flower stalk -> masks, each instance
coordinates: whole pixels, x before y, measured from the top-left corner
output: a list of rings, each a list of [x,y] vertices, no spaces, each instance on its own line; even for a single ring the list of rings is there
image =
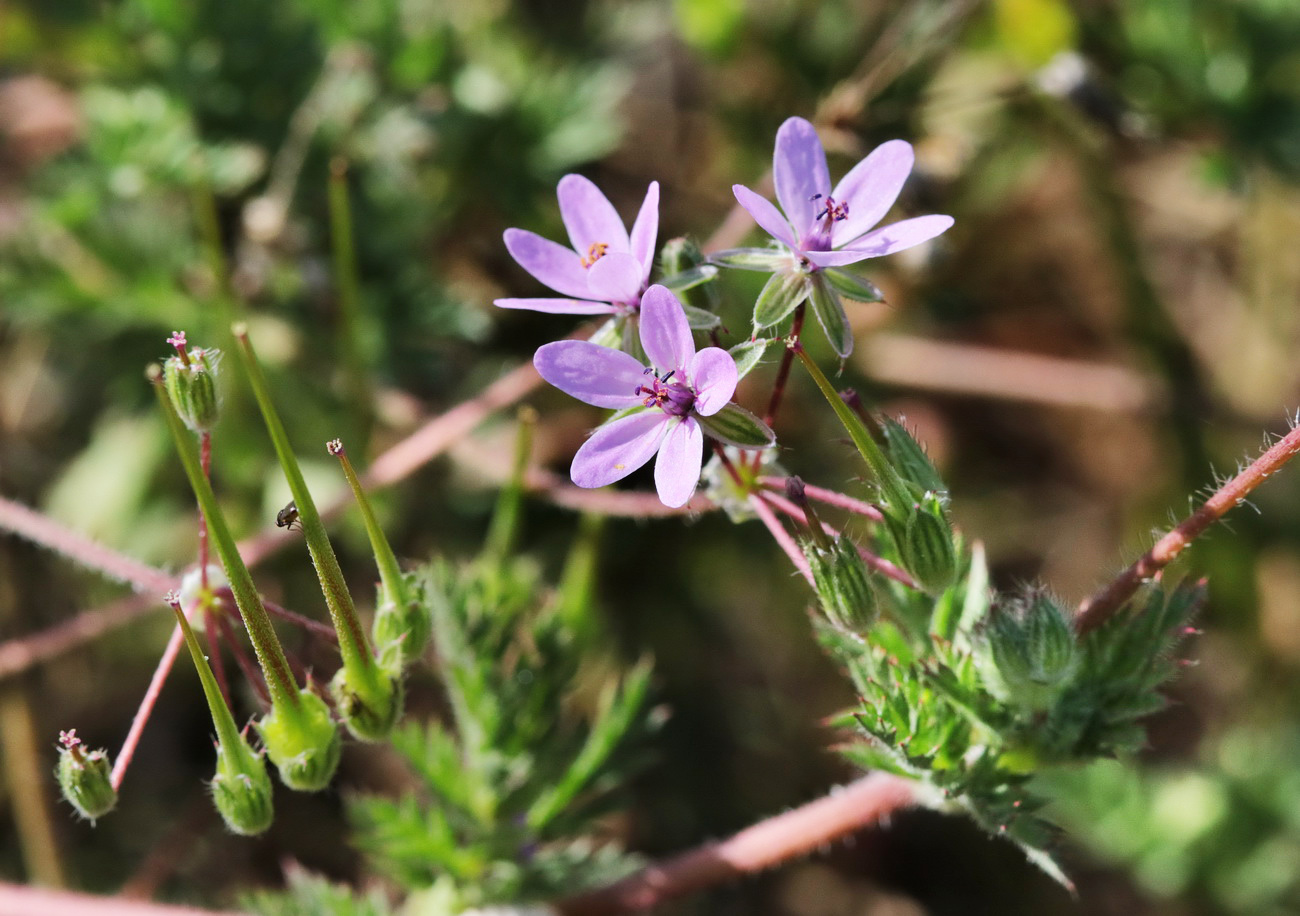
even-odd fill
[[[354,735],[364,740],[376,740],[386,735],[396,718],[395,701],[398,691],[394,675],[382,671],[371,651],[369,643],[323,523],[289,442],[286,431],[271,399],[269,388],[249,338],[246,325],[241,323],[233,329],[240,357],[295,502],[304,534],[339,642],[343,666],[333,685],[345,721]]]

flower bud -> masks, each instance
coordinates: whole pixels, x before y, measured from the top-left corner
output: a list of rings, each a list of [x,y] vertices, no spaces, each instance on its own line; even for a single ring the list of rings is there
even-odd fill
[[[391,600],[386,589],[381,586],[378,591],[377,609],[372,628],[373,641],[381,657],[395,646],[401,666],[408,665],[421,657],[428,645],[432,632],[432,619],[429,607],[422,597],[419,577],[406,574],[405,594],[413,597],[403,603]]]
[[[1045,594],[1035,593],[1022,600],[995,607],[981,634],[981,647],[977,655],[986,686],[993,695],[1004,702],[1035,710],[1047,709],[1071,681],[1079,666],[1080,651],[1069,617],[1060,606]]]
[[[168,340],[177,347],[178,353],[165,361],[163,367],[165,388],[177,412],[187,427],[194,432],[208,431],[215,425],[219,412],[219,399],[216,382],[222,352],[213,348],[197,348],[186,350],[184,335],[178,333]]]
[[[946,518],[939,498],[934,493],[927,493],[919,504],[913,507],[902,525],[891,521],[891,528],[895,536],[902,565],[924,590],[932,594],[941,592],[953,583],[957,570],[957,558],[953,532]]]
[[[661,250],[660,257],[661,273],[665,276],[671,276],[683,273],[704,263],[705,258],[697,242],[687,237],[676,237],[665,242]]]
[[[256,754],[241,734],[237,747],[229,748],[219,742],[217,753],[217,772],[210,784],[214,803],[229,830],[236,834],[250,836],[262,833],[271,825],[273,818],[272,785],[263,759]]]
[[[892,418],[884,417],[878,419],[885,442],[885,450],[889,459],[902,478],[914,486],[920,492],[945,493],[947,488],[941,476],[930,460],[924,449],[904,426]]]
[[[296,707],[278,703],[256,725],[270,759],[276,766],[285,785],[298,791],[316,791],[328,784],[337,767],[341,752],[341,742],[337,726],[325,701],[309,690],[305,689],[298,692]]]
[[[396,670],[377,664],[358,670],[359,677],[350,678],[348,668],[341,668],[331,682],[330,689],[343,722],[354,737],[364,741],[380,741],[388,737],[402,710],[404,702],[404,692],[399,669],[391,658],[384,658],[385,662]]]
[[[84,818],[93,821],[111,811],[117,802],[117,792],[111,782],[111,767],[107,752],[103,749],[87,750],[73,729],[60,734],[60,755],[56,770],[56,777],[64,797]]]
[[[804,541],[802,546],[812,572],[815,588],[822,610],[830,622],[841,628],[852,632],[861,633],[869,629],[878,617],[879,610],[876,596],[870,582],[870,572],[853,541],[843,534],[835,538],[828,550],[810,540]]]

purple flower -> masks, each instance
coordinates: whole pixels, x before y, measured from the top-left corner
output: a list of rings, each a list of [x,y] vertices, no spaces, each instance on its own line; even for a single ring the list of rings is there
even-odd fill
[[[629,354],[585,341],[560,341],[540,347],[533,362],[544,379],[574,397],[594,406],[615,409],[644,408],[599,427],[575,454],[570,475],[576,485],[594,489],[627,477],[657,454],[655,480],[659,498],[669,507],[681,507],[691,498],[700,477],[704,435],[697,417],[714,415],[729,403],[738,381],[737,368],[731,355],[716,346],[696,351],[682,305],[667,288],[655,284],[641,298],[640,338],[652,365],[649,369]]]
[[[647,286],[654,258],[658,227],[659,183],[651,182],[630,234],[610,202],[590,180],[572,173],[561,178],[557,190],[561,214],[572,248],[567,248],[531,232],[515,228],[505,230],[504,241],[513,259],[537,280],[567,298],[508,298],[495,300],[496,306],[553,313],[587,315],[636,313]]]
[[[872,229],[892,206],[912,168],[914,157],[910,143],[892,139],[876,148],[831,189],[825,153],[812,124],[801,118],[787,118],[777,133],[773,163],[774,184],[781,211],[764,197],[741,185],[732,186],[735,197],[761,227],[814,269],[841,266],[907,249],[939,235],[952,225],[953,218],[943,215],[922,216]]]

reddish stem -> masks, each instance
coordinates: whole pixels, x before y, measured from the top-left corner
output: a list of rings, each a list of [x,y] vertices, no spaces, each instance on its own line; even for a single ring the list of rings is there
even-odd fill
[[[883,514],[877,507],[869,503],[844,494],[805,483],[804,489],[807,496],[829,505],[859,514],[877,521],[883,521]],[[784,492],[787,478],[766,476],[760,478],[759,483],[771,490],[779,493]]]
[[[1229,482],[1222,486],[1196,511],[1164,536],[1148,551],[1100,591],[1080,605],[1074,621],[1077,632],[1085,633],[1097,627],[1122,607],[1138,588],[1176,558],[1188,544],[1212,524],[1238,505],[1257,487],[1300,452],[1300,425],[1276,443]]]
[[[228,708],[232,706],[231,697],[217,634],[217,615],[210,605],[203,608],[205,637],[208,644],[208,652],[214,676]]]
[[[886,818],[889,814],[915,804],[915,784],[899,777],[875,772],[820,799],[762,821],[723,841],[710,843],[643,870],[608,887],[570,897],[553,904],[561,916],[606,916],[651,908],[668,899],[751,874],[804,855]]]
[[[773,426],[776,414],[783,398],[795,354],[793,349],[786,347],[774,382],[768,407],[764,419],[765,424],[769,427]],[[792,327],[789,339],[795,341],[799,340],[804,322],[806,310],[806,304],[800,304],[795,311]]]
[[[743,490],[745,490],[746,486],[738,470],[730,459],[726,454],[724,446],[715,441],[713,444],[715,454],[735,484]]]
[[[110,782],[115,790],[120,790],[126,771],[132,760],[145,726],[151,714],[164,683],[175,661],[183,642],[181,629],[176,625],[163,652],[119,753],[116,758],[110,777]]]
[[[285,608],[262,596],[262,603],[269,614],[291,622],[314,634],[337,644],[337,634],[332,626]],[[228,587],[216,590],[217,596],[227,602],[233,602],[233,594]]]
[[[804,577],[810,585],[814,585],[810,567],[806,558],[793,539],[781,524],[763,498],[756,494],[750,494],[748,502],[796,568]]]
[[[266,709],[271,705],[269,692],[260,668],[251,659],[231,624],[229,615],[216,615],[216,621],[222,637],[230,649],[232,656],[246,679],[258,695]]]
[[[855,547],[867,566],[904,585],[914,589],[920,588],[909,574],[891,562],[855,544]],[[764,492],[762,498],[787,515],[804,524],[808,524],[807,517],[803,510],[783,497],[774,493]],[[840,533],[835,527],[823,522],[822,527],[831,537],[838,537]]]
[[[140,901],[133,901],[51,889],[0,884],[0,912],[8,916],[238,916],[230,911],[216,911],[185,906],[169,905]]]

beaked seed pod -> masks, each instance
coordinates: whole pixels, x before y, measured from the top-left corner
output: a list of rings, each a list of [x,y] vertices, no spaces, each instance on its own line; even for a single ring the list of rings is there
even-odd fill
[[[165,388],[177,412],[187,427],[194,432],[210,431],[216,422],[219,414],[219,398],[216,381],[222,352],[213,348],[196,348],[188,350],[185,356],[179,354],[168,357],[163,366]]]
[[[273,820],[272,785],[263,759],[257,755],[241,735],[239,747],[231,748],[218,744],[216,774],[210,784],[214,804],[229,830],[236,834],[248,836],[257,835],[268,829]]]
[[[325,787],[333,776],[341,756],[341,741],[337,726],[325,701],[305,688],[299,692],[297,707],[281,708],[277,705],[256,724],[269,758],[276,766],[282,781],[287,787],[301,791],[316,791]]]
[[[870,628],[879,615],[878,602],[870,581],[870,572],[852,540],[840,534],[828,550],[820,547],[810,540],[804,541],[802,547],[813,575],[814,585],[822,611],[831,622],[842,629],[861,634]]]
[[[117,803],[117,792],[111,784],[111,764],[107,753],[104,749],[86,750],[73,729],[60,735],[61,748],[55,774],[63,796],[84,818],[93,821],[110,812]]]

